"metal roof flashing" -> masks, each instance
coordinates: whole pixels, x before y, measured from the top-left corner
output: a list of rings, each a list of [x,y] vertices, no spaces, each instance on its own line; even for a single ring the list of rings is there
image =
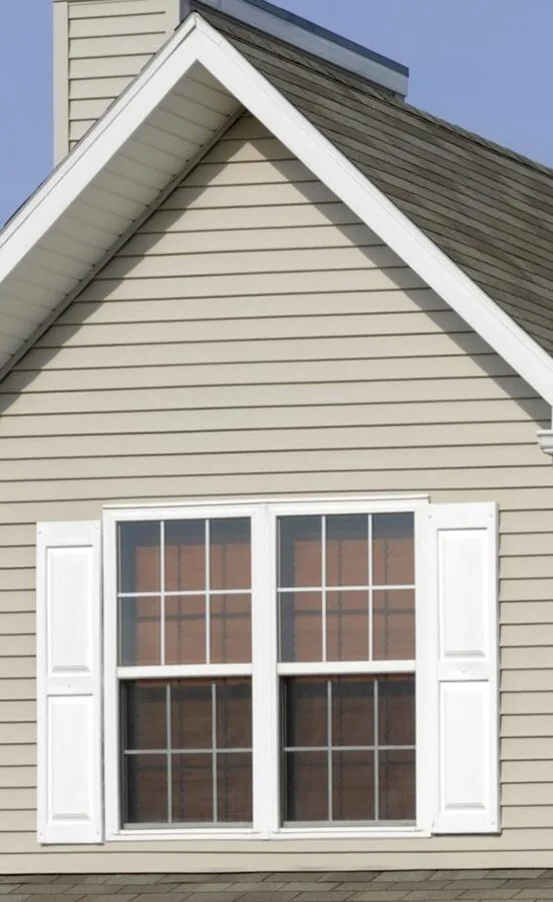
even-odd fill
[[[405,66],[313,23],[264,0],[181,0],[181,21],[194,11],[201,11],[202,6],[213,9],[318,57],[350,71],[403,98],[407,97],[409,69]]]

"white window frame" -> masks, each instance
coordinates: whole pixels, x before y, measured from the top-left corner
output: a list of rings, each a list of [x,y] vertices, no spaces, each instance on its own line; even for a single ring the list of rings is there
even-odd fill
[[[398,495],[284,500],[267,498],[210,502],[186,502],[179,504],[129,506],[105,509],[103,515],[104,647],[104,778],[106,829],[106,840],[132,841],[180,839],[210,840],[356,837],[360,838],[425,837],[430,835],[431,819],[430,803],[433,776],[432,754],[435,726],[423,713],[424,701],[435,690],[436,682],[432,666],[432,650],[428,645],[430,632],[424,620],[424,603],[418,596],[420,582],[417,576],[425,567],[425,551],[420,536],[420,519],[416,514],[430,502],[427,495]],[[415,825],[390,827],[284,826],[280,823],[279,753],[279,674],[329,674],[337,671],[333,663],[278,664],[276,569],[277,519],[282,516],[350,514],[413,513],[415,521],[415,572],[416,660],[403,664],[405,672],[414,672],[416,679],[416,782],[417,816]],[[237,674],[252,676],[253,753],[253,826],[249,828],[123,828],[120,822],[120,739],[119,680],[123,677],[151,677],[231,676]],[[252,665],[190,665],[141,668],[117,667],[117,525],[122,522],[180,519],[251,517],[252,581]],[[386,662],[340,663],[340,673],[386,673],[391,669]]]

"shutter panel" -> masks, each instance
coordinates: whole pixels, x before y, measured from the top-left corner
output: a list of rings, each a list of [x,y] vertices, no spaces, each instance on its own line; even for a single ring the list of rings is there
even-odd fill
[[[497,553],[497,513],[495,504],[446,504],[430,506],[422,512],[423,521],[422,552],[426,571],[422,581],[424,588],[420,604],[428,609],[431,619],[425,619],[425,627],[434,633],[434,640],[428,644],[428,649],[435,648],[431,710],[435,740],[434,759],[438,780],[432,823],[433,833],[474,833],[497,832],[499,828],[499,765]]]
[[[37,656],[38,678],[37,690],[38,748],[38,842],[43,843],[98,843],[102,841],[101,670],[100,630],[101,626],[101,559],[100,524],[96,522],[68,522],[64,523],[39,523],[37,533]]]

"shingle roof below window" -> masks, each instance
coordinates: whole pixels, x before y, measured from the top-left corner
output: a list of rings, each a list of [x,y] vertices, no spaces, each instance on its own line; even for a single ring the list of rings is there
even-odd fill
[[[334,145],[545,350],[553,355],[553,171],[477,136],[435,118],[394,98],[361,78],[193,1],[197,10],[216,28]]]
[[[469,899],[473,902],[487,902],[491,899],[520,899],[526,902],[536,902],[549,895],[553,871],[544,869],[510,870],[462,870],[372,872],[213,874],[51,875],[1,876],[2,892],[26,902],[50,902],[67,897],[77,902],[116,902],[122,898],[128,902],[135,902],[165,899],[169,902],[264,902],[350,902],[370,898],[375,902],[383,902],[388,899],[439,899],[441,891],[446,900]]]

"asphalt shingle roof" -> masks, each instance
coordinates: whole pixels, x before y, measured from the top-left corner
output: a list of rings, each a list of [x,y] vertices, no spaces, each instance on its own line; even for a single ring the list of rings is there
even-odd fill
[[[553,170],[412,107],[356,75],[202,5],[201,0],[191,0],[196,9],[216,28],[327,138],[531,337],[548,352],[553,355]]]
[[[428,902],[455,902],[460,899],[469,902],[487,902],[493,900],[513,900],[517,902],[535,902],[553,897],[553,869],[504,870],[490,870],[369,872],[214,874],[149,874],[1,876],[0,883],[2,898],[16,902],[94,902]]]

